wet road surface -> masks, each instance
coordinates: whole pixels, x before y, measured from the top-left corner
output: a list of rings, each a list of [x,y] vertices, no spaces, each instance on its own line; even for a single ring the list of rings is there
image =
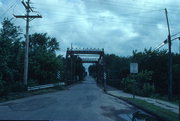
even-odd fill
[[[38,95],[26,98],[16,100],[3,103],[0,104],[0,120],[5,120],[3,119],[9,120],[13,119],[18,120],[24,120],[28,119],[33,120],[79,120],[108,121],[131,121],[132,116],[132,112],[133,113],[139,110],[133,106],[125,102],[114,97],[108,95],[103,92],[103,90],[98,87],[95,82],[93,78],[88,76],[83,83],[74,85],[67,90],[59,91],[57,92],[40,95]]]

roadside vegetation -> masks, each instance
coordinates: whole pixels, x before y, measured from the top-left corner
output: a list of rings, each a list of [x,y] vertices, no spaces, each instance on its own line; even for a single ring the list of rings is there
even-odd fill
[[[133,52],[132,56],[127,57],[123,57],[117,56],[113,54],[108,55],[110,54],[105,55],[105,60],[107,75],[108,75],[107,84],[122,90],[125,92],[131,93],[135,93],[136,95],[156,98],[168,100],[167,99],[163,97],[167,97],[168,91],[168,54],[166,50],[158,51],[154,51],[150,48],[151,49],[146,49],[142,52],[133,51]],[[173,97],[172,101],[176,104],[178,103],[179,85],[180,85],[179,79],[180,81],[180,54],[177,54],[173,53],[172,56],[173,64],[172,68],[173,72]],[[139,69],[139,73],[137,74],[130,74],[130,62],[134,62],[138,63]],[[90,76],[91,75],[96,78],[96,65],[93,65],[89,67]]]
[[[147,102],[143,100],[139,99],[128,98],[124,98],[124,100],[125,100],[132,104],[137,106],[138,107],[139,107],[144,110],[154,114],[155,115],[160,118],[163,118],[164,120],[171,121],[178,121],[178,114],[168,110],[155,105]]]
[[[22,29],[14,24],[11,19],[5,18],[0,29],[0,96],[7,96],[11,94],[13,91],[13,93],[20,92],[24,92],[27,88],[27,87],[23,82],[24,60],[25,35],[22,34]],[[34,33],[29,36],[30,39],[29,44],[29,59],[28,86],[32,86],[46,84],[60,82],[65,80],[64,72],[65,59],[62,55],[58,55],[57,52],[60,51],[60,46],[58,41],[55,37],[51,37],[46,33]],[[79,77],[79,80],[82,80],[85,69],[84,69],[80,58],[74,57],[76,61],[76,72],[74,76]]]
[[[10,101],[8,100],[13,100],[21,98],[29,97],[32,96],[45,94],[55,92],[62,90],[68,89],[66,88],[68,87],[60,86],[55,86],[57,87],[53,87],[44,89],[37,90],[29,91],[13,92],[9,92],[8,95],[5,95],[1,96],[0,100],[0,104],[2,102]]]

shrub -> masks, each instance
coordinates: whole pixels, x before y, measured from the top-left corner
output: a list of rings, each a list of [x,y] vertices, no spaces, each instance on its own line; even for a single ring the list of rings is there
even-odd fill
[[[147,70],[143,71],[139,73],[136,75],[130,75],[125,78],[123,78],[122,83],[122,87],[123,91],[131,93],[133,93],[133,91],[136,95],[145,96],[151,96],[155,91],[155,87],[153,86],[155,85],[149,84],[153,81],[151,80],[153,72],[152,71],[148,71]]]
[[[148,84],[150,83],[146,83],[143,85],[143,89],[142,92],[143,92],[142,96],[152,96],[155,91],[155,89],[154,85]]]
[[[3,80],[2,81],[0,77],[0,96],[5,95],[5,91],[6,93],[5,88],[4,85],[5,87],[5,82]]]
[[[134,82],[131,78],[127,77],[128,78],[123,78],[122,83],[123,91],[131,93],[133,92],[133,84]]]
[[[21,82],[14,82],[11,87],[11,91],[14,92],[20,92],[25,91],[27,87]]]

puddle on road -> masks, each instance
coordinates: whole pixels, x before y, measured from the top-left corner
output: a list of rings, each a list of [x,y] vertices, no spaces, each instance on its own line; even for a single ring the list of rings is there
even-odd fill
[[[111,106],[102,106],[101,108],[105,111],[102,114],[107,117],[108,117],[117,121],[158,121],[155,117],[147,113],[142,111],[143,110],[138,110],[135,108],[126,109],[122,109],[118,110]]]
[[[144,112],[140,111],[136,111],[135,113],[123,114],[119,114],[118,117],[128,121],[158,121],[156,118]]]

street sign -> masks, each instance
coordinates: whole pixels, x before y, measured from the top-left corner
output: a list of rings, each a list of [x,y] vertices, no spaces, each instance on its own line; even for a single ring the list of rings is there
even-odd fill
[[[138,63],[130,63],[130,73],[138,73]]]

